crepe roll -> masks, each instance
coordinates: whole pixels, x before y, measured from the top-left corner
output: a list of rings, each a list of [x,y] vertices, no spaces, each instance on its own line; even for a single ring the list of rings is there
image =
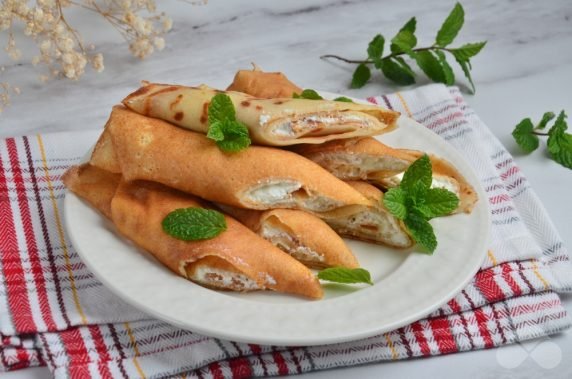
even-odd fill
[[[265,211],[257,211],[221,206],[224,211],[235,218],[256,233],[307,266],[313,268],[340,267],[355,268],[359,267],[358,261],[344,242],[342,238],[323,221],[317,217],[304,211],[283,209],[277,209]]]
[[[130,109],[143,115],[158,118],[197,132],[206,133],[208,129],[208,110],[211,99],[218,93],[226,93],[233,102],[236,112],[236,118],[248,127],[251,139],[258,145],[283,146],[303,143],[318,144],[332,140],[363,136],[377,135],[392,130],[395,126],[399,113],[372,105],[322,100],[295,99],[291,96],[273,99],[260,99],[243,93],[230,91],[223,92],[205,86],[195,87],[148,83],[124,99],[123,104]]]
[[[93,165],[111,172],[123,174],[125,180],[145,180],[157,182],[209,200],[241,208],[257,209],[288,208],[300,209],[312,212],[322,212],[350,204],[368,204],[367,200],[360,193],[313,162],[294,153],[274,148],[252,146],[238,153],[228,154],[221,151],[214,142],[202,134],[178,128],[164,121],[143,116],[122,107],[115,107],[104,131],[94,149],[91,159]]]
[[[303,90],[293,83],[281,72],[264,72],[257,66],[253,64],[253,70],[239,70],[236,74],[232,83],[227,89],[227,91],[243,92],[258,98],[264,98],[268,99],[275,98],[291,98],[295,94],[300,94]]]
[[[329,212],[320,215],[320,217],[334,229],[338,233],[344,236],[364,241],[387,245],[400,248],[406,248],[413,245],[413,241],[407,232],[402,221],[393,216],[383,205],[383,192],[376,187],[365,182],[354,181],[347,183],[364,195],[369,201],[369,205],[355,205],[339,208]]]
[[[66,173],[64,181],[68,188],[105,214],[107,213],[119,233],[149,253],[175,273],[205,287],[224,290],[239,291],[270,290],[299,295],[315,299],[322,297],[322,290],[317,279],[308,268],[255,234],[230,216],[225,216],[227,229],[214,238],[197,241],[182,241],[174,238],[165,233],[162,228],[162,220],[171,212],[177,209],[194,207],[209,208],[208,204],[195,197],[156,183],[140,181],[129,182],[117,180],[117,176],[89,165],[73,168]],[[105,188],[103,196],[97,191]],[[99,196],[98,202],[93,200]],[[106,205],[103,200],[110,201]],[[113,193],[112,198],[107,195]]]

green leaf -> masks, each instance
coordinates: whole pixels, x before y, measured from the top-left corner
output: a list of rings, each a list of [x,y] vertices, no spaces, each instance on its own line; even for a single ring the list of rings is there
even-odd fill
[[[415,242],[428,253],[431,254],[434,252],[437,246],[437,241],[433,229],[431,225],[423,216],[418,214],[414,212],[410,212],[404,221],[404,223],[407,229]]]
[[[376,65],[381,59],[383,53],[385,40],[381,34],[377,34],[368,45],[367,51],[369,59],[373,60]]]
[[[420,51],[415,54],[415,58],[418,65],[422,70],[429,78],[435,82],[444,83],[446,82],[445,74],[440,62],[430,51]]]
[[[333,282],[349,284],[358,283],[364,283],[372,285],[374,284],[371,279],[371,275],[366,269],[360,268],[351,269],[343,267],[336,267],[332,268],[329,268],[322,270],[318,273],[318,278],[322,280]]]
[[[224,122],[216,123],[209,127],[209,132],[207,133],[207,137],[215,140],[217,145],[222,151],[234,153],[247,148],[251,143],[247,127],[242,123],[238,121],[225,120]],[[210,130],[215,126],[215,130],[212,134]],[[214,137],[219,138],[218,140],[211,136],[214,132]],[[222,132],[223,138],[220,139],[220,135]]]
[[[199,208],[180,208],[169,213],[162,221],[162,227],[165,233],[177,239],[188,241],[210,239],[215,237],[227,229],[226,222],[223,214],[214,210]]]
[[[368,66],[362,63],[362,64],[358,65],[353,75],[351,84],[351,88],[360,88],[364,86],[369,80],[371,76],[371,72]]]
[[[333,101],[343,102],[347,102],[352,103],[354,102],[350,99],[346,97],[341,96],[341,97],[334,98]]]
[[[411,50],[417,45],[417,40],[414,34],[409,30],[400,30],[396,36],[391,40],[391,49],[392,53],[397,54],[404,52],[407,53],[411,53]]]
[[[572,135],[564,132],[567,130],[566,115],[562,110],[549,132],[549,137],[547,142],[547,146],[553,160],[566,167],[572,169]]]
[[[405,219],[407,213],[406,204],[406,194],[400,187],[389,189],[383,196],[383,202],[384,206],[388,209],[390,213],[399,219]]]
[[[461,60],[457,57],[455,55],[456,60],[461,67],[464,73],[466,78],[467,78],[471,85],[473,95],[475,92],[475,86],[473,82],[472,78],[470,74],[470,62],[467,60]]]
[[[445,54],[441,51],[436,49],[435,54],[436,54],[440,64],[441,64],[444,76],[445,81],[443,82],[447,85],[453,85],[455,82],[455,78],[453,70],[447,61],[446,58]]]
[[[452,192],[442,188],[431,188],[427,190],[424,199],[424,203],[418,206],[420,211],[426,218],[440,217],[447,215],[456,210],[459,204],[459,198]]]
[[[216,94],[211,100],[208,107],[208,124],[210,125],[218,121],[220,122],[226,120],[235,120],[235,109],[230,97],[228,95],[220,93],[222,94]]]
[[[425,182],[418,181],[413,183],[412,187],[410,189],[407,193],[408,197],[409,197],[408,202],[410,206],[414,206],[421,205],[425,203],[425,198],[429,187],[427,187]]]
[[[324,98],[318,94],[315,90],[311,89],[304,89],[299,95],[295,93],[293,95],[294,98],[298,98],[314,100],[321,100]]]
[[[537,136],[532,133],[534,127],[532,122],[530,118],[526,118],[521,121],[515,128],[512,133],[512,135],[516,142],[524,152],[529,153],[537,149],[539,145],[539,140]]]
[[[536,129],[540,129],[541,130],[545,128],[550,121],[556,117],[556,115],[552,112],[545,112],[542,117],[541,121],[539,123],[536,127]]]
[[[207,138],[211,139],[215,141],[221,141],[225,139],[224,133],[222,127],[223,122],[216,121],[210,125],[209,125],[207,133]]]
[[[442,25],[436,36],[436,45],[444,47],[452,43],[455,38],[463,25],[464,21],[464,12],[463,8],[460,3],[457,3]]]
[[[453,48],[449,50],[456,58],[460,60],[467,61],[471,58],[475,56],[483,49],[487,42],[483,41],[484,42],[471,43],[465,44],[458,48]]]
[[[380,68],[386,78],[398,84],[403,85],[409,85],[415,83],[415,75],[409,66],[405,62],[402,58],[391,58],[383,60]]]
[[[415,183],[420,182],[426,188],[430,188],[432,181],[432,167],[431,162],[427,154],[424,155],[411,164],[405,172],[403,176],[400,186],[406,193],[412,191]]]
[[[415,33],[416,29],[416,19],[417,18],[413,17],[412,18],[408,20],[404,26],[399,30],[402,31],[407,31],[413,34]]]

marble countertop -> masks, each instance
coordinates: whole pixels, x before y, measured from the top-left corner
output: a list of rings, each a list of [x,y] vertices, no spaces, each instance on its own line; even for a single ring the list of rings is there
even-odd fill
[[[17,66],[0,54],[0,66],[7,66],[0,80],[19,86],[22,92],[0,117],[0,137],[56,131],[102,128],[111,107],[142,80],[196,84],[203,82],[215,87],[226,87],[237,68],[248,68],[252,60],[268,71],[284,71],[294,82],[303,86],[360,97],[392,92],[398,89],[375,74],[373,82],[359,90],[348,90],[353,65],[319,60],[320,55],[330,53],[356,58],[364,57],[368,42],[377,32],[391,37],[410,16],[418,16],[418,37],[421,44],[431,43],[443,19],[455,3],[448,0],[394,2],[390,5],[387,1],[315,0],[226,2],[222,0],[209,0],[208,5],[192,6],[180,1],[159,2],[174,20],[174,28],[167,38],[167,48],[142,62],[128,55],[127,47],[113,29],[81,13],[71,15],[70,21],[81,26],[85,38],[96,45],[105,56],[105,71],[99,75],[90,71],[79,81],[56,80],[43,85],[36,78],[41,74],[30,65],[32,50],[24,49],[29,58]],[[515,124],[525,117],[539,119],[544,111],[572,110],[572,2],[565,0],[542,2],[529,0],[513,1],[464,1],[466,16],[465,26],[458,38],[459,43],[488,40],[487,46],[473,62],[473,75],[477,88],[476,96],[466,95],[467,100],[493,132],[510,151],[544,203],[567,246],[572,246],[569,193],[572,186],[572,172],[547,159],[542,149],[528,156],[519,154],[510,134]],[[518,356],[535,350],[538,340],[521,345],[410,361],[394,362],[302,375],[317,378],[340,378],[352,376],[375,378],[383,376],[426,377],[429,372],[444,378],[469,377],[477,378],[500,377],[572,377],[572,361],[565,359],[554,369],[545,369],[528,355],[518,367],[507,370],[499,360],[499,354]],[[550,337],[566,358],[572,355],[572,332]],[[2,378],[48,378],[50,373],[44,368],[2,374]],[[564,296],[565,307],[572,312],[572,297]],[[459,82],[462,88],[467,85],[458,71]],[[416,85],[428,83],[422,78]]]

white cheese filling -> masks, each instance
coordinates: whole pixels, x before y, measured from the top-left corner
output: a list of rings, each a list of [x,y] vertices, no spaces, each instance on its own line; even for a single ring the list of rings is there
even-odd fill
[[[263,225],[260,231],[261,236],[277,247],[291,255],[295,259],[305,262],[317,262],[322,263],[325,261],[325,257],[316,252],[307,246],[303,245],[288,233],[278,228],[267,225]]]
[[[236,290],[242,290],[246,291],[263,289],[256,282],[245,275],[239,273],[203,266],[201,265],[195,269],[193,275],[189,278],[192,280],[205,285]]]
[[[447,176],[435,174],[432,178],[431,188],[441,188],[446,189],[452,192],[458,196],[460,195],[460,190],[458,182],[454,179]],[[400,173],[385,179],[384,178],[383,183],[389,187],[394,187],[398,186],[401,182],[403,178],[404,173]]]

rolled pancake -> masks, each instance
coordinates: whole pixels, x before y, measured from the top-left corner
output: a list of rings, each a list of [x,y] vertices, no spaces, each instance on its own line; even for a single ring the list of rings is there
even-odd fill
[[[302,89],[293,83],[281,72],[264,72],[254,64],[253,70],[238,70],[232,83],[227,89],[227,91],[243,92],[258,98],[263,98],[267,99],[276,98],[292,98],[294,93],[298,94],[302,93]]]
[[[365,182],[354,181],[347,183],[364,195],[369,201],[369,205],[356,205],[344,207],[325,213],[319,216],[334,229],[338,233],[344,236],[361,240],[368,242],[378,243],[400,248],[406,248],[413,245],[413,241],[407,232],[402,221],[394,217],[383,205],[383,192],[374,186]]]
[[[72,168],[64,175],[64,182],[69,189],[86,200],[104,214],[110,210],[110,218],[120,234],[151,254],[159,261],[175,273],[201,285],[211,288],[238,291],[246,291],[266,289],[305,296],[316,299],[322,297],[322,290],[317,279],[305,266],[272,245],[229,216],[225,216],[227,230],[212,239],[197,241],[181,241],[170,236],[162,230],[162,220],[171,212],[177,209],[193,207],[208,208],[208,204],[195,197],[169,188],[160,184],[140,181],[132,182],[117,180],[118,176],[88,165]]]
[[[307,266],[313,268],[340,267],[355,268],[359,267],[358,261],[344,242],[342,238],[323,221],[317,217],[304,211],[283,209],[277,209],[265,211],[256,211],[223,206],[224,212],[234,217],[250,229],[259,235]]]
[[[124,105],[137,113],[165,120],[182,127],[205,134],[208,129],[208,107],[212,97],[219,93],[226,93],[231,99],[236,110],[236,118],[248,127],[251,139],[258,145],[281,146],[304,143],[319,144],[330,140],[377,135],[394,129],[399,113],[372,105],[364,105],[352,103],[323,100],[293,99],[291,95],[286,98],[268,99],[260,99],[243,93],[230,91],[222,92],[205,86],[193,87],[148,83],[123,100]]]
[[[204,135],[179,128],[161,120],[146,117],[121,107],[114,107],[104,132],[96,145],[90,161],[93,165],[114,173],[122,173],[126,180],[145,180],[158,182],[205,199],[242,208],[258,209],[287,208],[301,209],[313,212],[322,212],[350,204],[367,204],[368,200],[355,190],[316,164],[294,153],[273,148],[252,146],[238,153],[227,154],[219,150],[215,143]]]

